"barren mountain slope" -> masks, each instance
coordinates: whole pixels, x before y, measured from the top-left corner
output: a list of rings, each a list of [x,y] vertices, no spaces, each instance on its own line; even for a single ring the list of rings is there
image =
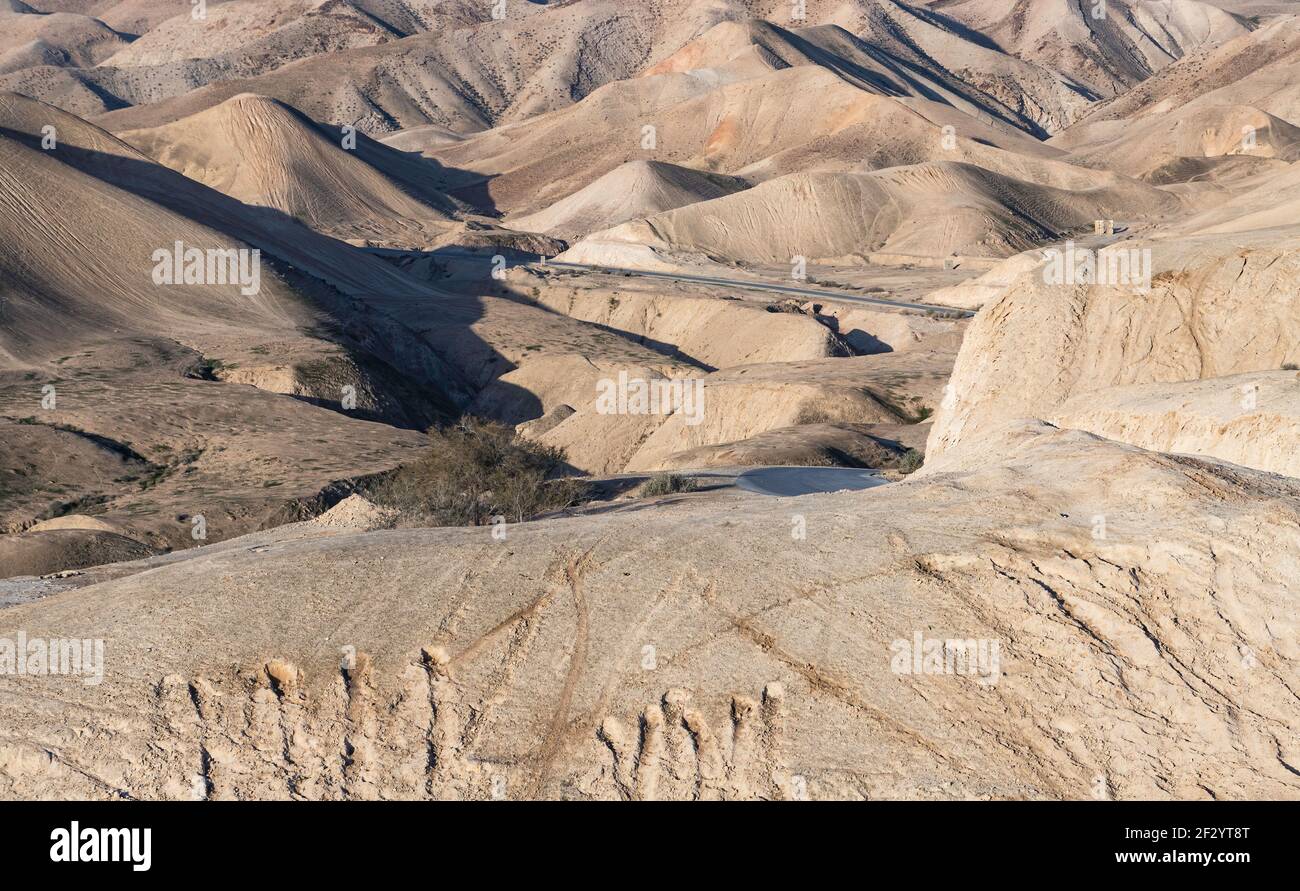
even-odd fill
[[[150,79],[124,68],[94,75],[105,90],[129,103],[151,102],[155,104],[106,115],[102,123],[113,130],[151,128],[197,112],[245,91],[272,97],[297,107],[314,119],[337,124],[353,123],[371,135],[431,123],[463,133],[565,106],[604,83],[632,76],[658,55],[666,55],[727,13],[706,1],[630,5],[612,0],[586,0],[562,5],[515,4],[515,14],[469,26],[453,19],[429,33],[419,33],[381,45],[319,55],[267,73],[224,70],[213,84],[211,76],[159,93]]]
[[[1078,118],[1093,99],[1114,92],[1096,84],[1131,83],[1194,47],[1210,46],[1244,31],[1244,24],[1194,0],[1126,2],[1098,25],[1072,4],[1045,16],[1016,7],[1005,16],[986,4],[926,5],[877,0],[809,2],[801,19],[787,0],[662,0],[637,5],[605,0],[510,5],[503,20],[493,20],[488,6],[459,0],[290,0],[213,2],[202,20],[169,3],[150,13],[128,3],[58,3],[62,8],[91,11],[140,38],[98,67],[69,67],[70,60],[27,53],[0,80],[0,88],[22,92],[85,115],[150,104],[106,119],[112,129],[143,129],[194,113],[245,91],[267,95],[301,108],[315,119],[335,123],[354,122],[373,133],[433,123],[464,132],[565,107],[599,86],[660,64],[720,23],[748,23],[758,16],[800,33],[797,38],[761,36],[751,42],[739,67],[823,63],[851,77],[881,78],[910,93],[927,96],[1040,133],[1055,132]],[[1005,46],[977,31],[986,26],[1008,29]]]
[[[241,51],[262,52],[268,59],[263,64],[277,67],[292,58],[383,42],[396,36],[350,4],[333,0],[231,0],[226,3],[210,8],[203,18],[180,14],[161,22],[104,63],[107,67],[124,68],[164,65],[184,60],[208,59]],[[306,44],[299,48],[294,43]]]
[[[1020,54],[989,39],[940,8],[883,0],[864,0],[851,15],[845,26],[871,45],[879,45],[920,70],[940,70],[946,82],[963,84],[1009,110],[1040,133],[1056,132],[1076,120],[1099,95],[1069,67],[1057,65],[1057,58],[1036,59],[1030,54]]]
[[[881,252],[909,256],[944,257],[957,256],[1004,257],[1070,233],[1090,229],[1095,219],[1120,216],[1156,218],[1179,209],[1177,198],[1143,186],[1118,181],[1113,189],[1062,190],[1011,179],[968,164],[932,163],[885,169],[868,174],[793,174],[768,181],[746,192],[684,207],[593,235],[563,256],[576,259],[589,250],[615,251],[619,245],[647,246],[657,254],[682,252],[754,263],[787,263],[797,256],[826,261]]]
[[[385,414],[407,399],[417,408],[426,400],[449,411],[474,406],[513,423],[537,417],[575,390],[594,395],[597,380],[626,370],[685,376],[699,366],[665,355],[624,336],[525,302],[485,274],[482,288],[472,295],[444,293],[380,260],[313,232],[275,210],[249,207],[156,164],[97,128],[30,100],[12,98],[5,120],[13,130],[39,134],[40,121],[58,120],[61,148],[47,154],[14,140],[13,195],[14,291],[5,306],[4,348],[11,363],[38,362],[68,354],[107,324],[126,334],[166,334],[219,363],[215,377],[337,404],[342,384],[356,386],[361,406]],[[257,247],[266,262],[258,295],[244,296],[239,285],[158,287],[151,277],[153,253],[179,242],[196,249]],[[377,358],[426,391],[422,398],[399,382],[373,380],[365,362],[339,363],[335,343]],[[87,262],[61,263],[69,238],[91,256],[129,256],[139,260],[99,268]],[[642,419],[610,414],[600,420],[605,437],[640,428]],[[787,322],[815,334],[823,356],[834,338],[821,323],[802,317]],[[303,370],[328,359],[335,371],[318,382]],[[47,239],[50,219],[74,229]],[[110,227],[99,222],[106,207],[116,222]]]
[[[1300,212],[1300,163],[1294,162],[1278,170],[1262,173],[1233,184],[1233,188],[1217,202],[1195,214],[1182,219],[1168,228],[1173,233],[1194,235],[1224,233],[1244,233],[1253,230],[1277,230],[1278,237],[1285,237],[1293,232]]]
[[[359,418],[420,427],[454,410],[442,387],[456,393],[458,378],[430,347],[392,317],[358,305],[351,294],[379,285],[397,296],[431,293],[380,262],[272,213],[243,205],[159,166],[85,121],[12,95],[0,103],[0,206],[0,287],[0,409],[7,430],[23,427],[32,449],[5,459],[3,526],[18,533],[36,520],[93,512],[131,541],[146,547],[194,546],[188,519],[198,513],[211,522],[211,541],[284,519],[287,504],[312,498],[335,481],[380,471],[411,455],[423,437]],[[99,546],[100,530],[77,527],[25,533],[6,539],[0,574],[51,572],[114,557]],[[92,467],[107,461],[114,469],[88,475],[72,456],[89,453]],[[52,124],[57,143],[42,150],[40,127]],[[357,420],[337,415],[336,408],[356,411]],[[185,272],[174,276],[179,249]],[[194,268],[189,253],[204,259]]]
[[[0,74],[36,65],[70,65],[91,67],[129,45],[125,38],[101,21],[85,16],[63,13],[44,15],[27,10],[0,7]]]
[[[246,203],[275,208],[296,218],[315,230],[339,236],[380,240],[397,237],[424,243],[419,234],[431,224],[449,220],[456,207],[436,189],[438,170],[432,163],[415,161],[358,133],[345,147],[346,134],[319,126],[285,104],[259,96],[243,95],[188,118],[155,129],[123,132],[121,137],[165,165]]]
[[[748,188],[748,183],[738,178],[704,172],[655,161],[630,161],[539,213],[509,218],[508,226],[524,231],[542,232],[566,238],[586,235],[596,230],[609,228],[631,220],[734,193]]]
[[[123,142],[80,119],[22,97],[0,95],[0,124],[7,132],[10,213],[3,218],[13,227],[7,259],[15,293],[3,309],[12,321],[3,331],[8,356],[47,357],[111,320],[125,331],[187,333],[239,355],[246,346],[244,337],[227,337],[232,331],[269,324],[273,330],[294,330],[309,318],[326,325],[341,325],[351,346],[385,356],[383,360],[435,388],[460,393],[460,380],[415,333],[382,307],[385,300],[399,301],[433,292],[379,260],[312,231],[277,211],[247,206],[157,164]],[[156,285],[156,251],[172,252],[177,242],[196,250],[257,249],[264,253],[260,291],[244,295],[244,284]],[[54,126],[58,141],[54,150],[41,151],[42,127]],[[357,296],[365,296],[368,307],[358,307]]]
[[[1060,153],[1005,125],[988,126],[946,105],[926,100],[899,100],[865,91],[821,67],[799,67],[722,85],[687,74],[667,74],[610,84],[571,108],[484,133],[427,154],[449,167],[466,171],[466,192],[504,212],[532,213],[581,189],[599,176],[633,160],[653,160],[759,180],[810,170],[863,170],[944,158],[952,160],[986,158],[996,167],[1004,151],[1049,159]],[[804,101],[809,94],[820,97],[816,104]]]
[[[97,116],[109,130],[28,97],[0,92],[0,638],[104,640],[103,683],[65,675],[0,678],[0,797],[373,799],[1300,798],[1300,560],[1300,77],[1300,18],[1266,20],[1267,2],[1168,0],[1068,0],[510,0],[500,21],[487,0],[212,0],[202,18],[181,0],[0,0],[0,84]],[[466,413],[507,423],[592,477],[602,500],[491,528],[417,528],[352,493],[426,449],[425,427]],[[738,467],[776,463],[873,466],[888,486],[785,499],[748,493]],[[1042,250],[1069,239],[1082,255],[1150,257],[1150,283],[1060,283]],[[609,383],[691,387],[695,405],[609,406]],[[217,262],[167,282],[185,248],[253,264],[257,281],[212,279]],[[641,479],[668,469],[701,487],[657,496]],[[636,276],[639,266],[710,272],[712,279]],[[983,307],[971,320],[936,310],[945,305]]]
[[[973,42],[960,33],[937,28],[933,17],[918,16],[916,10],[892,4],[876,4],[852,32],[837,24],[807,25],[808,19],[787,30],[764,20],[724,21],[647,70],[642,76],[694,72],[696,76],[722,83],[796,66],[825,67],[850,83],[872,92],[896,96],[921,96],[943,102],[978,117],[994,118],[1031,132],[1040,132],[1040,120],[1024,115],[946,68],[944,63],[960,58],[968,66],[972,55],[996,68],[1009,67],[1027,81],[1051,80],[1046,73]],[[919,50],[913,32],[919,30],[921,35],[938,34],[934,60]],[[1076,95],[1073,102],[1080,105],[1084,101]]]
[[[61,362],[23,372],[0,372],[0,436],[18,451],[0,458],[0,530],[0,577],[54,573],[126,558],[103,551],[102,530],[111,530],[110,545],[126,542],[151,550],[193,547],[310,516],[347,494],[350,480],[367,477],[416,458],[426,441],[422,433],[368,420],[400,391],[401,381],[390,372],[386,377],[341,349],[318,343],[307,367],[317,386],[299,389],[300,399],[213,378],[209,358],[164,336],[89,339]],[[433,420],[419,415],[418,391],[408,386],[403,407],[411,424]],[[262,332],[243,332],[250,345],[268,351],[283,345]],[[343,385],[355,387],[359,411],[338,410]],[[231,378],[258,371],[253,365],[233,361],[219,368]],[[97,472],[86,474],[86,460]]]
[[[1102,4],[1069,0],[929,0],[930,9],[959,20],[1010,53],[1070,73],[1102,97],[1117,95],[1191,52],[1226,41],[1248,32],[1247,24],[1209,3],[1198,0],[1109,0]]]
[[[1300,161],[1300,126],[1248,106],[1187,107],[1130,121],[1101,121],[1077,126],[1049,142],[1055,147],[1068,149],[1070,163],[1118,172],[1156,182],[1178,181],[1180,171],[1201,182],[1209,170],[1234,168],[1245,159],[1261,159],[1245,168],[1257,173],[1272,166],[1267,160]],[[1211,158],[1221,163],[1210,165],[1194,162]]]
[[[130,44],[122,43],[95,58],[96,66],[69,67],[75,61],[53,57],[29,61],[26,70],[8,65],[0,88],[21,92],[85,116],[133,104],[148,103],[183,94],[203,84],[233,78],[246,78],[274,70],[298,59],[324,55],[349,47],[377,45],[397,38],[391,29],[342,0],[273,0],[269,2],[233,1],[204,9],[201,17],[196,7],[163,19]]]
[[[1090,111],[1082,122],[1131,119],[1181,109],[1242,105],[1252,107],[1300,126],[1300,20],[1300,16],[1292,15],[1275,20],[1248,34],[1240,36],[1217,47],[1203,49],[1170,66],[1125,94]]]

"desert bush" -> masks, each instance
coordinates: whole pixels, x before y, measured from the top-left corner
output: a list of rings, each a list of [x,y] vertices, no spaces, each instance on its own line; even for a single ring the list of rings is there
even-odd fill
[[[694,479],[677,474],[669,473],[661,473],[653,476],[641,486],[640,494],[645,497],[657,497],[671,494],[691,492],[698,489],[698,484]]]
[[[899,460],[898,469],[902,474],[910,474],[920,469],[924,462],[924,457],[923,453],[914,448],[910,448],[905,451]]]
[[[453,425],[429,430],[430,446],[421,458],[401,467],[373,486],[370,496],[377,504],[398,508],[407,519],[438,525],[483,525],[500,515],[510,522],[520,522],[543,513],[577,504],[588,498],[588,486],[581,480],[557,476],[567,468],[564,451],[519,436],[511,426],[467,416]]]

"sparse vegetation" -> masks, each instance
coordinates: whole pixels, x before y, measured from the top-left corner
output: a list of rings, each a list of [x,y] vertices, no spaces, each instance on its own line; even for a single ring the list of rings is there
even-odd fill
[[[375,484],[368,496],[378,504],[399,509],[407,521],[432,525],[485,525],[500,515],[508,522],[521,522],[537,515],[581,503],[589,497],[587,484],[580,480],[558,476],[567,468],[564,451],[520,437],[511,426],[468,416],[448,427],[430,429],[430,447],[419,460],[403,466]]]
[[[204,357],[195,364],[187,373],[188,377],[202,380],[213,381],[219,380],[217,374],[226,364],[219,359]]]
[[[1281,367],[1282,370],[1291,371],[1295,371],[1300,370],[1300,366],[1296,363],[1284,363]]]
[[[908,475],[920,469],[924,462],[924,454],[915,448],[909,448],[901,457],[899,461],[898,468],[899,472],[905,475]]]
[[[698,490],[698,483],[695,479],[678,474],[670,473],[660,473],[653,476],[642,485],[639,493],[644,497],[659,497],[672,494],[692,492]]]

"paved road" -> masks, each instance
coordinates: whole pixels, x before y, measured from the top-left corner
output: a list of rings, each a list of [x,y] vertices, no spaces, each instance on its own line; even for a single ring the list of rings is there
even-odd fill
[[[730,279],[710,276],[642,270],[572,263],[547,260],[545,266],[550,267],[637,277],[656,278],[742,289],[764,291],[813,298],[929,312],[936,312],[971,318],[976,314],[972,311],[937,305],[889,300],[833,290],[811,288],[771,281],[759,281],[747,279]],[[493,255],[481,252],[450,250],[437,250],[434,256],[490,262]],[[371,253],[381,256],[401,256],[419,252],[380,248],[365,248]],[[513,261],[507,258],[507,266],[533,265],[536,261],[517,259]]]
[[[735,486],[748,492],[777,497],[793,497],[810,494],[851,490],[863,490],[886,485],[887,481],[877,475],[877,471],[848,468],[825,467],[757,467],[739,474],[735,480]]]
[[[889,481],[879,476],[879,470],[832,467],[785,466],[758,466],[745,468],[713,468],[693,470],[686,469],[672,470],[673,474],[691,478],[700,482],[705,490],[732,488],[772,497],[795,497],[809,494],[864,490],[886,485]],[[629,478],[644,478],[644,473],[618,475]]]

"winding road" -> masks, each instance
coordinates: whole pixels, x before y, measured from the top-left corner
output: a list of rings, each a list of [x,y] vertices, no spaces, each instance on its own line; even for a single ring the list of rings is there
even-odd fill
[[[672,470],[673,474],[693,479],[705,484],[707,489],[737,489],[745,492],[774,497],[795,497],[812,494],[865,490],[887,485],[890,481],[880,476],[879,470],[856,468],[808,466],[755,466],[746,468],[726,469]],[[644,477],[646,474],[625,474],[626,477]]]
[[[505,257],[506,267],[527,265],[620,275],[627,277],[659,278],[675,281],[768,292],[843,302],[867,304],[889,308],[941,313],[956,317],[974,317],[973,311],[932,304],[898,301],[849,293],[843,291],[803,287],[779,282],[748,279],[735,279],[683,273],[654,271],[571,263],[541,258],[537,261],[518,259],[512,260]],[[436,257],[447,257],[464,260],[479,260],[491,264],[495,255],[476,251],[446,249],[432,252]],[[364,248],[367,252],[383,257],[418,255],[424,252],[382,248]]]
[[[793,497],[817,493],[865,490],[885,485],[889,482],[877,475],[878,471],[863,469],[832,467],[793,467],[776,466],[754,468],[737,475],[734,485],[745,491],[776,497]]]

